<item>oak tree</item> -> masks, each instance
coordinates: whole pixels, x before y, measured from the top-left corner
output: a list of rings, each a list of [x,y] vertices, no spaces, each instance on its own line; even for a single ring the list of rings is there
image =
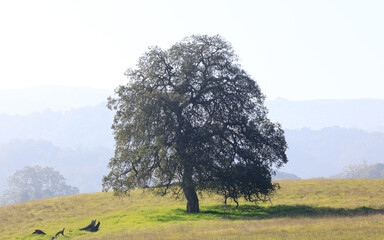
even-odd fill
[[[273,193],[277,186],[271,179],[274,169],[287,162],[286,151],[287,146],[282,128],[278,123],[271,122],[267,117],[267,110],[263,103],[265,98],[256,82],[241,67],[231,45],[220,36],[192,35],[173,45],[168,50],[163,50],[158,47],[153,47],[140,58],[136,69],[127,70],[128,83],[117,88],[115,97],[109,98],[108,105],[110,109],[116,111],[113,126],[115,141],[115,153],[109,164],[110,172],[103,180],[103,187],[105,191],[112,189],[117,193],[127,192],[132,189],[149,185],[156,187],[166,193],[170,186],[177,184],[184,194],[187,201],[187,212],[199,212],[198,192],[205,190],[223,195],[225,199],[231,198],[236,201],[242,197],[253,202],[266,199]]]

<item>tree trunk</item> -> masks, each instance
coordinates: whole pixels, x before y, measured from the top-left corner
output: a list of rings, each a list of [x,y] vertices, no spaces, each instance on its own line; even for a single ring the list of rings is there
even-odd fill
[[[184,193],[187,200],[187,213],[198,213],[199,211],[199,202],[198,197],[194,188],[192,187],[185,187],[183,190]]]
[[[195,185],[193,179],[193,168],[190,166],[187,165],[184,167],[183,180],[182,186],[184,194],[187,200],[187,213],[198,213],[199,211],[199,202],[198,197],[196,193]]]

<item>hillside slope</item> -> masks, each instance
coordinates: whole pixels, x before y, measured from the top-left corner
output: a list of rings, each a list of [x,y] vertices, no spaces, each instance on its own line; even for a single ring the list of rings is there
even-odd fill
[[[238,210],[234,209],[234,205],[230,208],[223,206],[221,197],[204,195],[201,201],[201,214],[185,214],[185,203],[183,199],[176,200],[170,197],[157,197],[139,190],[133,191],[129,196],[122,198],[113,197],[113,193],[102,193],[86,194],[24,203],[0,208],[0,239],[48,239],[58,231],[65,227],[65,236],[61,236],[57,239],[218,239],[381,239],[384,235],[384,204],[382,200],[384,179],[379,180],[314,180],[280,181],[281,188],[275,196],[272,203],[267,203],[256,206],[242,202]],[[77,230],[89,224],[92,219],[101,221],[100,230],[94,234]],[[47,236],[42,237],[30,235],[36,229],[41,229],[46,232]]]

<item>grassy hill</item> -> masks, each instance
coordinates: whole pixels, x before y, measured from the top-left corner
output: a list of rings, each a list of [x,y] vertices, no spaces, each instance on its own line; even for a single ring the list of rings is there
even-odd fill
[[[293,180],[280,182],[281,188],[274,197],[272,203],[256,205],[242,203],[237,211],[232,204],[231,209],[225,208],[220,197],[204,195],[200,202],[201,214],[185,214],[185,200],[168,197],[158,197],[141,190],[132,191],[128,197],[120,198],[114,197],[112,193],[103,193],[85,194],[24,203],[0,208],[0,239],[48,239],[65,226],[65,236],[59,236],[58,239],[215,239],[384,239],[384,179],[377,180]],[[101,221],[100,229],[97,233],[84,232],[76,230],[89,224],[93,218]],[[41,229],[48,234],[44,237],[30,235],[36,229]]]

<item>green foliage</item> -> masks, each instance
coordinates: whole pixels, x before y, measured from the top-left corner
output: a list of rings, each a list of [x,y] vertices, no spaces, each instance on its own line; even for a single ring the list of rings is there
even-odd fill
[[[34,200],[63,196],[78,194],[79,190],[75,187],[70,186],[66,184],[63,176],[57,171],[52,168],[47,167],[43,168],[39,166],[30,167],[26,166],[23,170],[19,170],[9,177],[8,180],[9,189],[5,191],[1,198],[2,202],[1,201],[2,205],[29,201]]]
[[[264,97],[258,85],[245,71],[241,69],[231,45],[219,36],[195,36],[187,38],[165,50],[155,47],[141,57],[136,69],[125,72],[130,82],[125,86],[121,86],[116,90],[117,98],[109,98],[109,108],[116,111],[113,127],[116,144],[115,155],[109,163],[110,172],[103,180],[103,190],[113,189],[117,192],[124,192],[149,184],[159,187],[165,186],[164,192],[173,184],[179,185],[188,201],[187,212],[199,212],[199,207],[196,192],[206,190],[222,195],[226,199],[231,198],[236,201],[242,197],[249,201],[265,200],[278,186],[270,181],[273,167],[278,167],[287,162],[285,151],[287,147],[285,142],[284,133],[279,124],[271,123],[267,117],[267,110],[264,106]]]

